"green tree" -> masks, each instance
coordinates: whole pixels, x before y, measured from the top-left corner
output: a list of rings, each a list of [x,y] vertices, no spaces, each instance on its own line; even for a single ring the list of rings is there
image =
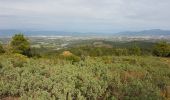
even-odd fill
[[[23,34],[19,33],[21,34],[17,34],[13,36],[10,44],[12,48],[12,51],[15,53],[19,53],[25,55],[29,55],[30,45],[29,41],[25,38]]]
[[[141,55],[141,51],[140,47],[139,47],[136,45],[135,45],[129,49],[129,54],[132,55]]]
[[[167,57],[170,53],[170,46],[167,42],[163,41],[156,43],[156,46],[155,44],[153,53],[158,56]]]
[[[5,51],[1,43],[0,44],[0,54],[5,52]]]

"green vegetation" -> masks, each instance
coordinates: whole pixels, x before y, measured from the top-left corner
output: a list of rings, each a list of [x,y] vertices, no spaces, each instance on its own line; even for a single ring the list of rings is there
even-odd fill
[[[95,43],[95,45],[81,45],[60,50],[56,51],[51,51],[47,53],[43,53],[49,49],[47,48],[30,48],[30,44],[26,38],[20,34],[13,36],[9,49],[5,49],[7,53],[0,53],[0,99],[14,98],[17,100],[84,100],[166,100],[170,96],[168,88],[170,85],[170,58],[156,57],[159,56],[168,56],[168,53],[164,52],[170,49],[166,49],[169,47],[169,43],[160,43],[156,44],[153,48],[154,52],[149,52],[149,54],[145,52],[144,53],[145,49],[137,45],[137,44],[122,48],[118,47],[113,47],[104,43]],[[6,50],[11,50],[16,52],[10,52]],[[160,55],[154,56],[156,52]]]
[[[134,55],[141,55],[141,49],[137,46],[136,45],[132,47],[129,49],[129,54]]]
[[[19,97],[24,100],[26,99],[41,100],[45,100],[49,99],[54,100],[56,99],[65,100],[66,98],[78,100],[101,100],[105,99],[116,100],[118,99],[123,100],[130,100],[134,99],[141,100],[156,100],[165,99],[166,95],[165,89],[170,83],[170,68],[169,64],[161,59],[154,57],[142,57],[136,56],[116,57],[118,56],[112,57],[107,56],[95,58],[91,57],[86,57],[84,61],[81,61],[73,64],[66,60],[52,59],[30,59],[26,57],[19,55],[13,54],[15,55],[1,55],[0,58],[1,67],[0,70],[0,80],[1,78],[0,87],[0,97],[8,97],[10,96],[15,97]]]
[[[0,44],[0,54],[3,53],[5,53],[5,51],[1,43]]]
[[[29,53],[30,48],[30,44],[29,41],[22,35],[24,34],[15,34],[17,35],[13,36],[10,44],[14,53],[18,53],[26,55],[30,54]]]
[[[170,45],[167,43],[163,41],[164,42],[160,42],[155,45],[154,50],[154,54],[158,56],[166,57],[170,55]]]
[[[65,51],[58,57],[61,59],[67,60],[73,62],[71,63],[78,62],[80,61],[80,57],[77,56],[73,54],[69,51]]]

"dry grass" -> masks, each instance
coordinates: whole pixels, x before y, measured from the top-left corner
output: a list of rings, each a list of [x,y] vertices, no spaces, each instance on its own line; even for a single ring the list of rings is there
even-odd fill
[[[74,55],[69,51],[65,51],[61,54],[66,57],[69,56]]]

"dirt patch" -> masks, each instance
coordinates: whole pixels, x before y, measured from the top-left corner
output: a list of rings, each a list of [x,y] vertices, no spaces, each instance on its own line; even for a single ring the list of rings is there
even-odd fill
[[[65,51],[61,54],[66,57],[69,56],[74,55],[69,51]]]

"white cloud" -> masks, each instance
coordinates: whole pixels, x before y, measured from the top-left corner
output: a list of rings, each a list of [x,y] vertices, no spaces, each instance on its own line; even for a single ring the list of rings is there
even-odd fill
[[[53,30],[57,29],[73,31],[98,31],[102,30],[103,31],[126,30],[131,30],[149,28],[157,28],[170,29],[170,11],[169,13],[170,5],[170,0],[0,0],[0,28],[24,28],[45,29],[43,28],[49,29],[53,29]]]

